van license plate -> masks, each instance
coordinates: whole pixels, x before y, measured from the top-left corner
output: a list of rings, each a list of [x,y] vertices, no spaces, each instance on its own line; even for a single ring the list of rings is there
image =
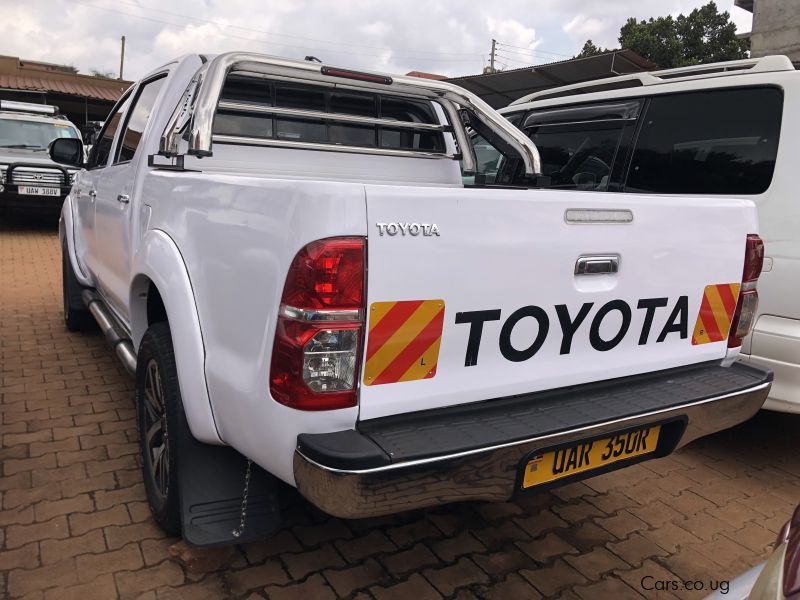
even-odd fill
[[[18,186],[18,194],[29,195],[54,196],[60,196],[60,188],[50,187],[28,186]]]
[[[652,426],[585,442],[577,442],[568,446],[536,455],[529,460],[526,465],[522,485],[523,489],[551,482],[580,473],[586,473],[600,469],[617,462],[656,452],[661,426]]]

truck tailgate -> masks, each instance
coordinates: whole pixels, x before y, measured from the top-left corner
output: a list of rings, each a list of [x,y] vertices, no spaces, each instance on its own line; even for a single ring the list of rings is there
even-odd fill
[[[366,419],[485,400],[620,377],[723,358],[727,349],[726,332],[741,281],[746,235],[757,231],[755,207],[748,201],[725,198],[672,197],[531,190],[366,186],[368,229],[367,331],[360,392],[360,419]],[[703,302],[713,310],[715,323],[696,323]],[[605,273],[575,273],[578,262],[589,263],[588,270],[611,270]]]

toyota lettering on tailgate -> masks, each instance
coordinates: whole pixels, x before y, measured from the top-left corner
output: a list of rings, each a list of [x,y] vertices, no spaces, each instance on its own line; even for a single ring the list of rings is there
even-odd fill
[[[584,303],[576,312],[571,313],[565,304],[554,305],[557,324],[551,325],[551,319],[547,311],[536,305],[524,306],[512,312],[504,321],[499,336],[499,349],[504,358],[512,362],[521,362],[531,358],[542,348],[552,328],[561,337],[560,350],[561,355],[570,353],[574,336],[581,327],[589,327],[589,342],[596,351],[604,352],[614,349],[629,333],[634,308],[624,300],[616,299],[599,306],[590,319],[595,303],[591,302]],[[670,334],[676,334],[682,339],[688,338],[688,296],[683,295],[671,303],[667,297],[639,299],[634,310],[644,311],[644,318],[641,329],[638,333],[638,345],[645,345],[655,337],[655,343],[664,342]],[[469,325],[469,334],[465,357],[465,367],[477,365],[484,323],[501,320],[501,309],[458,312],[455,317],[455,323]],[[539,327],[535,337],[527,347],[517,348],[511,343],[511,337],[516,325],[524,319],[535,319]],[[602,324],[609,316],[615,314],[620,322],[618,331],[612,336],[603,337],[600,332]],[[657,311],[668,307],[672,304],[668,316],[656,335],[653,326]]]

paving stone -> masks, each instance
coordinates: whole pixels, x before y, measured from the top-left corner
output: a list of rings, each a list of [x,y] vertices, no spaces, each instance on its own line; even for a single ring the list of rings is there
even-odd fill
[[[23,596],[28,593],[42,591],[48,588],[57,587],[67,587],[78,583],[78,578],[74,560],[69,559],[32,569],[19,569],[11,570],[8,575],[8,593],[13,597]]]
[[[132,572],[119,572],[115,576],[118,592],[122,598],[137,598],[140,594],[166,586],[174,587],[184,582],[184,576],[179,566],[169,561],[166,561],[156,566]]]
[[[616,569],[624,569],[629,568],[628,564],[617,556],[605,548],[596,548],[590,552],[584,554],[573,556],[567,556],[563,559],[590,581],[596,581],[600,579],[602,575]]]
[[[345,567],[345,562],[331,544],[326,544],[315,550],[297,554],[287,554],[281,557],[283,562],[287,566],[290,576],[294,579],[300,579],[304,577],[308,574],[319,570],[324,567]]]
[[[340,570],[328,569],[321,573],[339,597],[345,597],[349,596],[358,589],[366,588],[372,585],[381,583],[388,578],[387,573],[375,560],[370,559],[357,566]]]
[[[132,382],[99,334],[79,335],[66,332],[61,315],[60,256],[57,227],[5,217],[0,222],[0,404],[3,474],[0,478],[0,597],[46,600],[122,597],[140,600],[333,598],[341,595],[353,600],[438,600],[444,595],[459,600],[549,597],[564,600],[611,597],[683,598],[701,597],[642,587],[654,583],[731,578],[764,558],[778,530],[788,520],[800,494],[800,455],[795,449],[796,423],[787,416],[763,412],[739,427],[696,441],[670,456],[503,503],[463,503],[383,517],[346,521],[324,515],[287,487],[284,491],[285,528],[268,540],[231,549],[200,551],[179,546],[174,560],[168,559],[174,543],[153,521],[145,497],[138,460]]]
[[[41,559],[43,564],[50,564],[67,558],[84,554],[95,554],[103,552],[106,548],[104,537],[101,530],[92,530],[86,534],[61,540],[48,539],[40,542]]]
[[[410,548],[385,556],[382,560],[384,567],[393,575],[399,575],[418,570],[423,567],[437,564],[440,560],[424,545],[420,543]]]
[[[547,533],[544,538],[528,542],[518,542],[517,546],[532,558],[541,563],[548,562],[552,557],[572,553],[578,554],[578,550],[565,541],[557,533]]]
[[[309,577],[305,582],[293,584],[283,587],[270,586],[265,589],[267,596],[270,600],[294,600],[300,598],[304,600],[336,600],[336,595],[332,589],[320,575],[316,574]]]
[[[428,580],[436,587],[439,592],[445,596],[451,596],[458,588],[479,583],[484,584],[489,582],[488,576],[473,562],[466,558],[462,558],[456,563],[437,570],[425,570],[423,573]]]
[[[378,600],[440,600],[442,597],[431,584],[419,574],[414,574],[405,581],[388,587],[376,587],[370,588],[371,594]]]
[[[273,560],[257,566],[247,567],[247,568],[229,573],[227,577],[231,590],[235,594],[239,595],[249,590],[274,584],[278,584],[282,585],[288,583],[289,579],[279,562]]]
[[[335,542],[336,547],[348,562],[353,562],[358,561],[381,552],[390,552],[396,550],[395,544],[381,531],[373,531],[361,537],[342,541]]]
[[[76,562],[79,579],[82,583],[91,581],[101,575],[106,574],[111,574],[122,571],[134,571],[144,566],[143,560],[139,546],[132,543],[118,550],[106,552],[101,554],[82,554],[76,558]]]
[[[550,565],[532,570],[528,569],[520,571],[520,574],[544,596],[553,596],[567,589],[578,585],[583,584],[587,581],[583,575],[561,559],[558,559]]]
[[[488,597],[492,600],[516,599],[523,600],[537,600],[541,598],[541,594],[521,576],[514,574],[510,574],[506,579],[491,586],[488,591]]]
[[[430,543],[433,552],[439,556],[445,562],[453,562],[457,557],[476,552],[480,552],[485,550],[485,546],[468,532],[464,531],[452,538],[447,538]]]

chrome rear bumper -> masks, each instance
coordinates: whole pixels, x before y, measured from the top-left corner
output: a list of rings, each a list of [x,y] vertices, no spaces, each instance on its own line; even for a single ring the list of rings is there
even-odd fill
[[[326,466],[306,456],[300,446],[294,454],[294,473],[297,487],[301,494],[323,511],[338,517],[349,518],[365,518],[464,500],[507,501],[519,490],[520,463],[532,452],[546,448],[640,426],[677,419],[685,421],[686,427],[676,446],[680,447],[700,437],[732,427],[752,417],[762,406],[769,392],[772,377],[770,372],[762,371],[764,375],[757,383],[732,392],[666,408],[613,419],[577,428],[485,447],[363,469]]]

